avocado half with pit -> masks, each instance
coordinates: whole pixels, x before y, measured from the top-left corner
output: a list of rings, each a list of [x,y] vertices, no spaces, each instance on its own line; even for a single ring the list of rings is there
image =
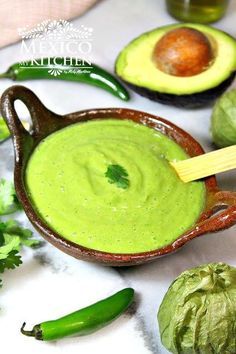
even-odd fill
[[[232,82],[235,76],[236,68],[236,40],[225,32],[219,30],[209,26],[198,24],[187,24],[181,24],[164,26],[143,34],[128,44],[121,52],[116,60],[115,69],[117,75],[129,86],[135,91],[141,95],[162,103],[189,108],[202,106],[210,103],[223,93]]]

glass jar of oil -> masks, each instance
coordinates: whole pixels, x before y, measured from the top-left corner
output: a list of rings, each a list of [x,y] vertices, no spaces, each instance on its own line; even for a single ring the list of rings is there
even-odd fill
[[[172,16],[181,21],[190,22],[207,23],[214,22],[220,19],[225,13],[228,4],[228,0],[166,0],[167,7],[168,11]]]

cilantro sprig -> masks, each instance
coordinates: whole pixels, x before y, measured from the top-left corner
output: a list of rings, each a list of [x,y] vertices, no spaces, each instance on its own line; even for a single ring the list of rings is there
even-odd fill
[[[32,231],[21,227],[21,225],[16,221],[11,219],[6,221],[0,221],[0,273],[2,273],[7,269],[14,269],[19,266],[22,262],[20,252],[23,246],[34,247],[39,245],[39,241],[32,238]],[[10,214],[21,208],[19,201],[17,199],[14,187],[12,183],[4,179],[0,179],[0,215],[5,215]],[[0,286],[2,285],[2,281],[0,278]]]
[[[17,198],[13,184],[13,183],[4,179],[0,179],[0,215],[5,215],[10,214],[16,211],[21,208],[20,204]]]
[[[129,187],[130,183],[129,179],[126,177],[128,177],[128,173],[127,172],[122,166],[116,164],[112,164],[110,165],[109,165],[106,172],[105,173],[105,177],[107,177],[109,183],[114,184],[119,188],[127,189]]]
[[[20,252],[23,246],[35,247],[39,245],[39,241],[32,238],[33,234],[31,230],[22,228],[18,222],[13,220],[9,220],[5,222],[0,222],[0,273],[2,273],[7,269],[13,269],[19,266],[22,262],[21,257],[19,252]],[[1,285],[1,278],[0,280],[0,287]]]

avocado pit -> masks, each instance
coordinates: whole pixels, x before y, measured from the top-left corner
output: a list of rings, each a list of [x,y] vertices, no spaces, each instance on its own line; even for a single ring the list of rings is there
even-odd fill
[[[185,77],[193,76],[204,72],[214,62],[214,54],[212,46],[208,38],[201,32],[195,29],[186,27],[182,27],[175,29],[168,32],[157,42],[153,52],[153,61],[158,69],[170,75]]]

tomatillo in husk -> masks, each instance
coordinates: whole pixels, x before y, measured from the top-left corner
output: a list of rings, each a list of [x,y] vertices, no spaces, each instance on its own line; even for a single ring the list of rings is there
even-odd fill
[[[236,268],[223,263],[212,263],[185,271],[172,283],[163,300],[158,313],[158,319],[161,338],[163,344],[171,353],[186,354],[236,354]]]
[[[211,118],[211,130],[213,142],[219,147],[224,147],[236,144],[236,89],[227,92],[218,99],[214,107]]]

